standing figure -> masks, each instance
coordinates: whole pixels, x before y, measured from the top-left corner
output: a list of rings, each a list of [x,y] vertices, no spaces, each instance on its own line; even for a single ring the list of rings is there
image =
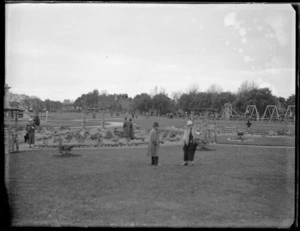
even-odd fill
[[[151,165],[155,165],[156,166],[160,164],[158,164],[159,150],[160,144],[159,137],[159,133],[158,128],[159,126],[157,122],[155,122],[151,131],[150,132],[149,137],[149,141],[147,155],[149,158],[151,155]]]
[[[35,143],[35,134],[36,126],[32,119],[29,119],[28,123],[26,127],[26,131],[28,135],[28,142],[30,149],[32,145],[33,147]]]
[[[252,124],[249,118],[246,124],[248,128],[250,128]]]
[[[184,131],[183,139],[184,147],[183,145],[184,157],[184,161],[183,165],[188,165],[189,160],[190,161],[192,166],[194,163],[194,157],[197,146],[196,137],[196,133],[194,129],[193,128],[193,122],[189,120],[187,123],[187,126],[185,130]]]
[[[130,117],[128,124],[129,130],[129,139],[134,139],[134,130],[132,120]]]
[[[127,120],[127,116],[126,118],[125,116],[123,126],[124,137],[127,138],[129,137],[129,126],[127,125],[129,125]]]

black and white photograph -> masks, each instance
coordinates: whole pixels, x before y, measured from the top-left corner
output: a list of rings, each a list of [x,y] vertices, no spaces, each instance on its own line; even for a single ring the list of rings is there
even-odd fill
[[[296,140],[297,135],[296,64],[297,5],[285,3],[253,3],[115,2],[36,2],[6,1],[5,6],[5,64],[3,112],[4,167],[7,225],[11,227],[113,227],[186,228],[289,228],[298,226],[296,208]]]

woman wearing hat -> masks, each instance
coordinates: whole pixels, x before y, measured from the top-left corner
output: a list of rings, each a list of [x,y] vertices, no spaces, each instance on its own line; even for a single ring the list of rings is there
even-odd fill
[[[28,136],[28,142],[30,149],[32,144],[34,147],[35,139],[35,134],[36,126],[32,119],[29,119],[28,123],[26,127],[26,129]]]
[[[193,128],[193,122],[189,120],[187,123],[187,126],[185,130],[184,131],[183,139],[184,147],[183,145],[184,157],[184,161],[183,165],[188,165],[189,160],[191,163],[191,165],[193,165],[194,157],[197,145],[196,140],[196,134],[194,129]]]
[[[155,122],[151,131],[150,130],[149,141],[147,155],[147,156],[151,157],[152,162],[150,163],[153,165],[158,165],[158,159],[160,143],[159,138],[159,133],[158,128],[159,126],[157,122]]]

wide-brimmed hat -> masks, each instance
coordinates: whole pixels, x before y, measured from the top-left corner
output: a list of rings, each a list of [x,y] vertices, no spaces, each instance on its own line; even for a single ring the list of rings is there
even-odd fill
[[[159,124],[156,122],[154,122],[153,127],[156,127],[154,126],[159,127]]]
[[[33,121],[33,119],[29,118],[28,122],[29,121]]]
[[[189,120],[188,122],[187,120],[187,126],[189,126],[193,125],[193,122]]]

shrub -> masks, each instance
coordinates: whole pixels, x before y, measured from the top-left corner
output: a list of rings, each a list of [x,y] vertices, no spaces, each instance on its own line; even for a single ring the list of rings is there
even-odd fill
[[[91,140],[98,140],[102,138],[102,137],[101,133],[97,133],[93,134],[90,136]]]
[[[111,130],[107,130],[105,134],[104,138],[109,139],[113,138],[113,135]]]
[[[65,138],[67,138],[65,139],[69,141],[73,138],[74,134],[72,133],[68,133]]]
[[[70,130],[70,128],[71,127],[67,126],[62,125],[62,127],[61,125],[59,129],[62,130]]]
[[[279,136],[284,136],[285,134],[285,132],[282,128],[281,130],[277,130],[279,131],[277,132]]]
[[[36,125],[39,126],[40,124],[40,120],[38,115],[36,115],[33,120]]]
[[[116,127],[116,129],[114,129],[114,135],[119,136],[117,137],[123,138],[124,136],[124,131],[120,130],[119,131]]]
[[[162,135],[162,138],[164,138],[168,137],[169,133],[169,131],[164,131]]]
[[[170,138],[172,138],[176,137],[177,133],[172,131],[170,133]]]

